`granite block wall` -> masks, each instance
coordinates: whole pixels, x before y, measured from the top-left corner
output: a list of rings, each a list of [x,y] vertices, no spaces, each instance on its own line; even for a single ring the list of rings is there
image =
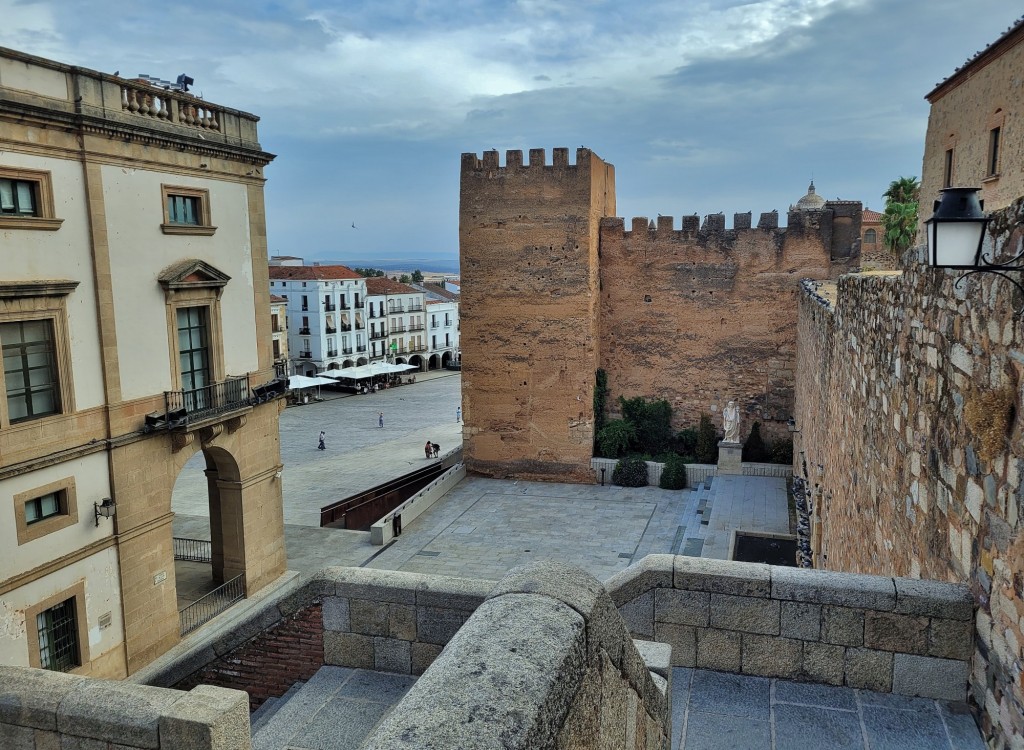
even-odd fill
[[[815,566],[828,569],[960,582],[970,587],[976,607],[974,649],[970,673],[971,695],[993,748],[1024,746],[1024,689],[1021,682],[1024,638],[1024,538],[1020,535],[1024,481],[1024,426],[1020,385],[1024,370],[1024,329],[1016,309],[1024,300],[1011,284],[994,276],[972,276],[957,286],[957,273],[924,267],[922,247],[905,259],[902,274],[844,276],[834,286],[805,283],[798,323],[796,473],[808,477],[811,493]],[[1024,250],[1024,198],[993,214],[987,246],[1004,258]]]

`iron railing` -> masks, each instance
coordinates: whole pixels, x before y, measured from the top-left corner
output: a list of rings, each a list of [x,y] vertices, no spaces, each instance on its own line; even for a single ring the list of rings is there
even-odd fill
[[[336,305],[332,303],[326,302],[325,301],[324,307],[325,311],[330,312],[335,311],[336,309]]]
[[[184,636],[212,619],[229,608],[237,602],[245,598],[245,579],[244,574],[240,574],[179,611],[180,635]]]
[[[203,420],[250,405],[250,392],[249,375],[232,378],[196,389],[165,392],[165,403],[168,424],[173,421],[176,427],[185,426],[189,423]]]
[[[183,538],[173,538],[173,551],[175,560],[208,563],[212,563],[212,543],[208,540],[202,540]]]
[[[412,332],[421,331],[425,330],[425,325],[417,323],[415,324],[411,324],[407,329],[408,332]]]

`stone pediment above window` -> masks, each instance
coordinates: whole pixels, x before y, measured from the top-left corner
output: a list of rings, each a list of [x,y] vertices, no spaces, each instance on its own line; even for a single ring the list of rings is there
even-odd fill
[[[0,281],[0,299],[5,299],[29,297],[55,297],[66,296],[73,292],[79,284],[78,281],[63,279],[50,279],[46,280],[38,280],[16,281],[6,280]]]
[[[231,277],[203,260],[195,259],[188,259],[174,264],[163,270],[158,277],[158,281],[166,291],[205,290],[219,290],[225,286]]]

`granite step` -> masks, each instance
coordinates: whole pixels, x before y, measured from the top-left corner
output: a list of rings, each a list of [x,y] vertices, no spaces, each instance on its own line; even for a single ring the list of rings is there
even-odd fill
[[[253,737],[277,712],[306,682],[301,680],[295,682],[282,696],[269,698],[250,716],[251,732]]]

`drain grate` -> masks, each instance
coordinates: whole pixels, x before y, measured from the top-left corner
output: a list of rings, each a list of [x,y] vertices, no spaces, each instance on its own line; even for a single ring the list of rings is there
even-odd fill
[[[437,557],[442,553],[435,551],[421,550],[415,554],[422,556]]]

